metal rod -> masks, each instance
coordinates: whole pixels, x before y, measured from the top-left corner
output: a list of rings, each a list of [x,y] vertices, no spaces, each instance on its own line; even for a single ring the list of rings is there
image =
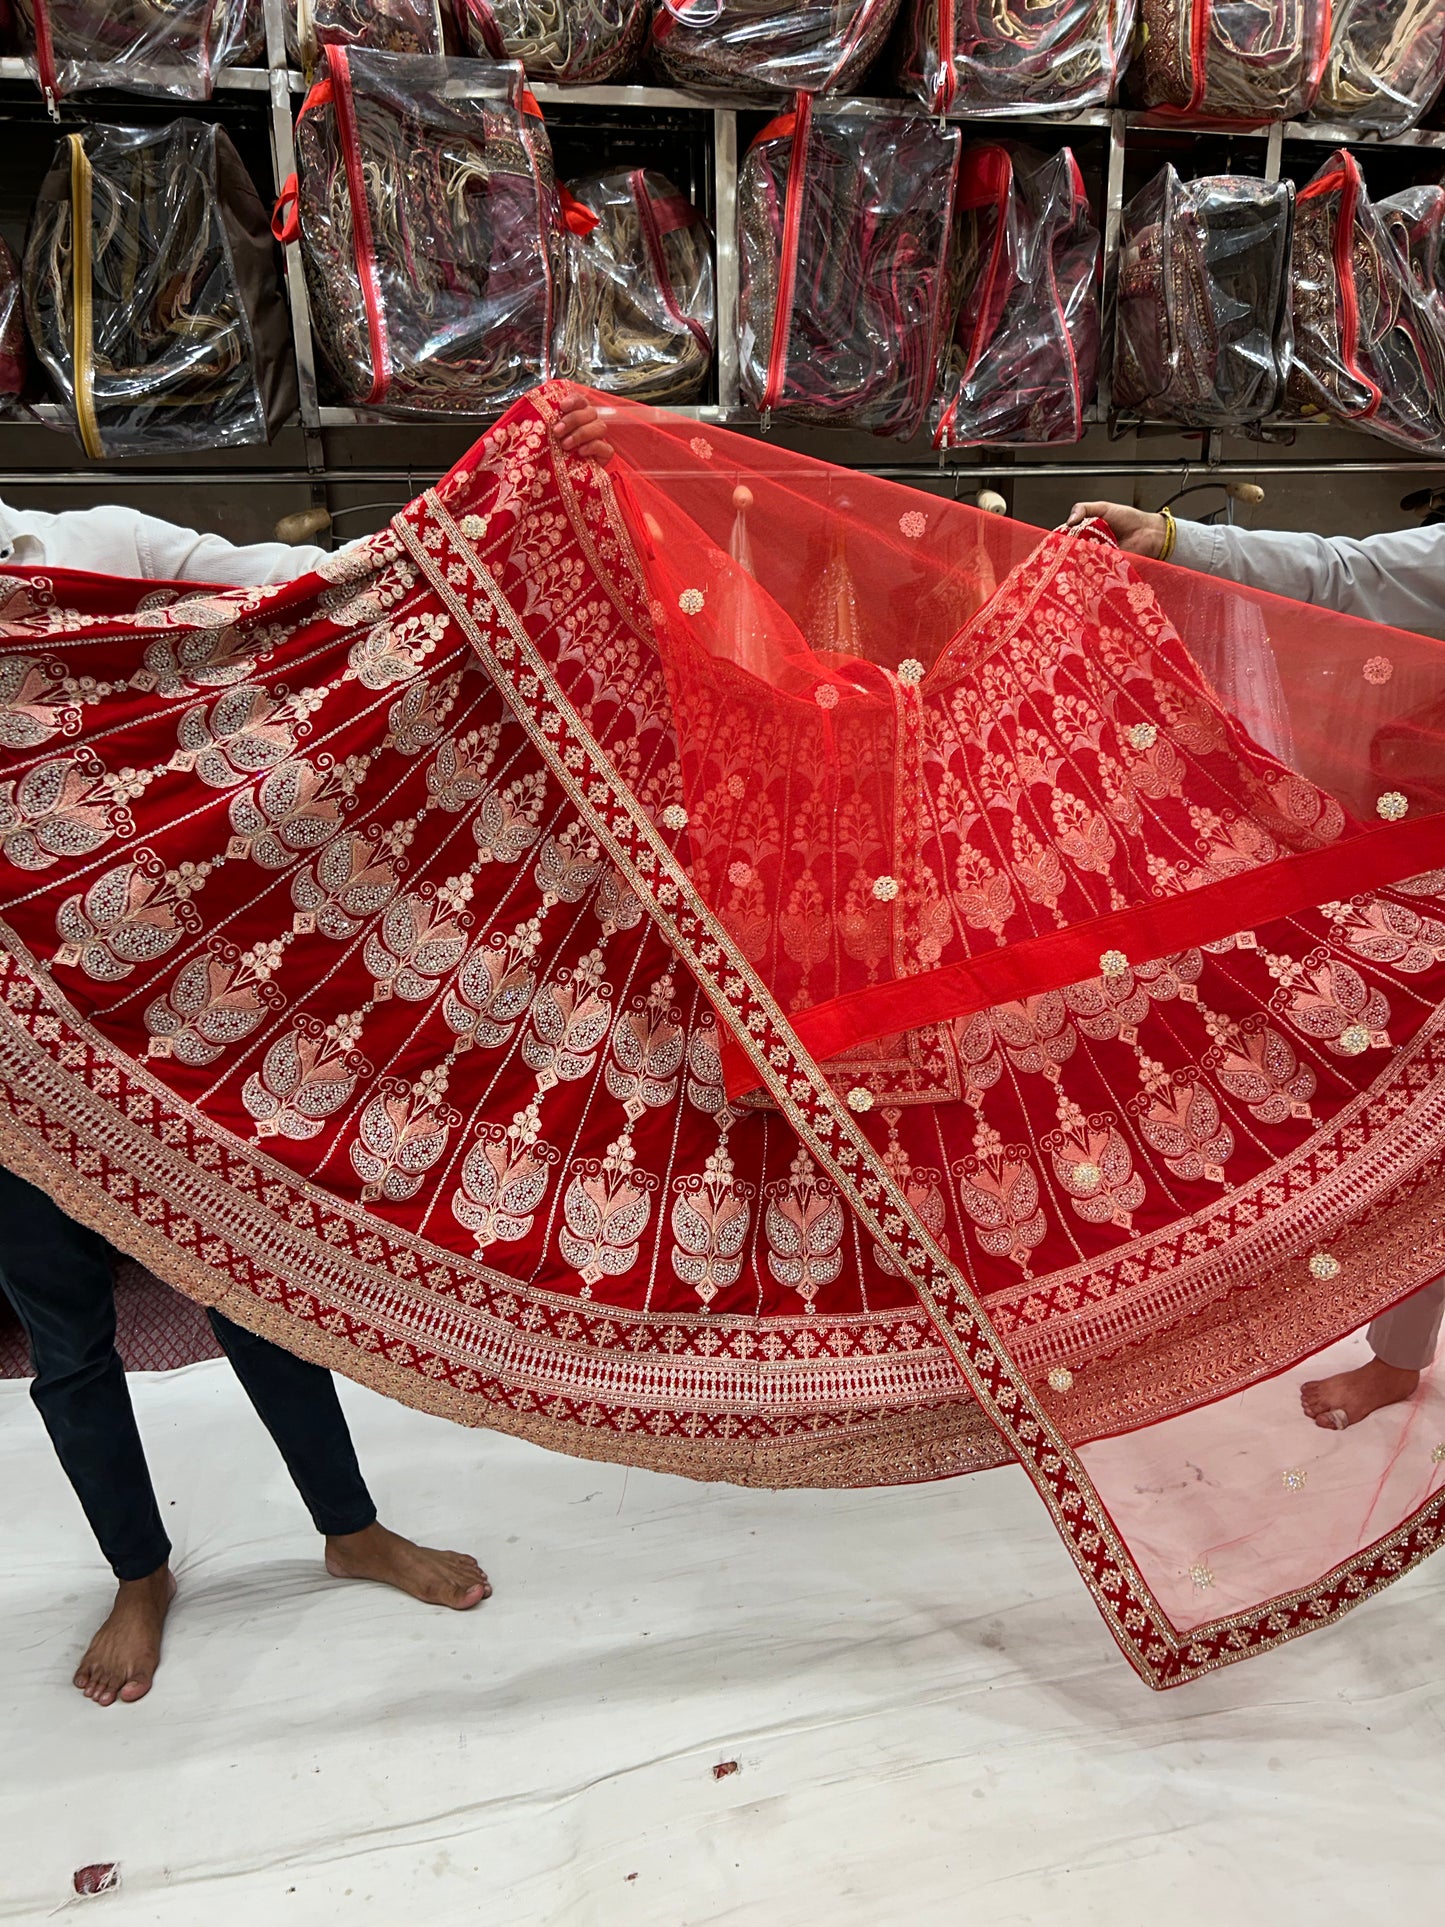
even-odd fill
[[[929,457],[912,464],[850,464],[854,473],[927,485],[962,477],[998,480],[1080,477],[1197,476],[1202,480],[1347,474],[1445,474],[1445,460],[1286,462],[1221,462],[1208,468],[1196,457],[1164,461],[1120,461],[1109,463],[977,463],[937,468]],[[402,485],[415,490],[419,471],[415,465],[409,469],[372,467],[272,470],[230,469],[126,472],[114,470],[74,471],[28,470],[0,471],[0,487],[112,487],[125,490],[140,486],[255,486],[304,488],[317,478],[333,485]],[[800,455],[800,463],[812,466],[818,458]]]

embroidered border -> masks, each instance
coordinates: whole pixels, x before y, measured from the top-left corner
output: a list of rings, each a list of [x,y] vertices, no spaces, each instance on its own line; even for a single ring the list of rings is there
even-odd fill
[[[919,1220],[746,960],[694,890],[688,876],[590,734],[489,571],[462,535],[435,491],[398,516],[396,526],[413,557],[465,633],[555,777],[706,993],[731,1014],[759,1078],[812,1154],[840,1187],[860,1222],[893,1255],[950,1350],[979,1404],[1026,1468],[1118,1644],[1149,1685],[1172,1686],[1279,1642],[1339,1614],[1437,1547],[1445,1493],[1394,1533],[1302,1592],[1181,1635],[1168,1620],[1121,1541],[1090,1479],[999,1342],[979,1301]]]

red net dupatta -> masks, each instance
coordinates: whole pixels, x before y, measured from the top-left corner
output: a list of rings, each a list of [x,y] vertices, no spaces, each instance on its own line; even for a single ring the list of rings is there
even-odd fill
[[[758,1484],[857,1485],[936,1477],[1016,1459],[1027,1471],[1121,1649],[1150,1685],[1170,1686],[1327,1622],[1431,1551],[1439,1533],[1445,1414],[1427,1356],[1445,1245],[1439,1203],[1445,1101],[1441,646],[1131,561],[1094,528],[1051,537],[714,430],[616,404],[610,471],[561,457],[548,433],[561,391],[540,389],[387,530],[290,586],[220,592],[16,571],[0,576],[0,858],[8,881],[0,974],[0,1150],[7,1162],[198,1300],[398,1398],[585,1455]],[[1358,1364],[1421,1357],[1412,1395],[1334,1429]]]

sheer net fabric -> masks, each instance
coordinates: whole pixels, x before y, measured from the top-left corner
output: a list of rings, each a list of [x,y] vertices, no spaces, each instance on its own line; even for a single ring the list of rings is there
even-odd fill
[[[1445,956],[1442,647],[1128,560],[1096,529],[1049,536],[666,416],[620,406],[609,473],[559,457],[545,434],[558,391],[542,389],[375,541],[287,589],[187,595],[77,578],[6,577],[0,849],[11,883],[0,1001],[3,1156],[189,1293],[402,1399],[589,1455],[770,1484],[894,1482],[1020,1460],[1130,1662],[1163,1687],[1324,1623],[1434,1547],[1444,1473],[1434,1389],[1335,1435],[1302,1415],[1295,1381],[1318,1376],[1371,1318],[1443,1273],[1440,993]]]

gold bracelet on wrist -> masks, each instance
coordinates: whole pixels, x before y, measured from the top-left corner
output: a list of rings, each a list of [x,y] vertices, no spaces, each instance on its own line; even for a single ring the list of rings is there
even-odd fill
[[[1161,512],[1165,527],[1164,537],[1157,560],[1168,561],[1173,554],[1177,538],[1177,522],[1170,508],[1165,507]]]

